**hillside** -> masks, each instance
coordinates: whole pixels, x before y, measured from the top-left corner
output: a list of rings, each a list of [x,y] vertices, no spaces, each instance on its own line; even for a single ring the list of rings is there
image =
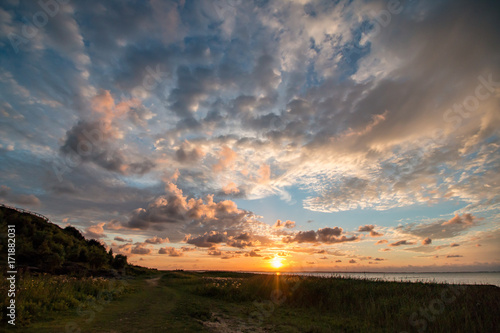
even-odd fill
[[[0,206],[0,231],[2,235],[7,235],[7,225],[15,225],[16,252],[15,257],[17,269],[56,274],[68,274],[80,276],[93,275],[108,275],[123,271],[127,264],[127,257],[122,255],[114,256],[111,250],[107,252],[105,247],[97,241],[92,239],[88,240],[74,227],[69,226],[64,229],[52,223],[41,215],[24,212],[8,207]],[[0,252],[7,253],[7,238],[1,237]],[[0,265],[6,265],[3,261]]]

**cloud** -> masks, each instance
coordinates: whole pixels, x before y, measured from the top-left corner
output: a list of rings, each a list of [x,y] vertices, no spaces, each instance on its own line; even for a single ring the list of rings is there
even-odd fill
[[[245,254],[245,256],[254,257],[261,257],[263,256],[259,254],[256,252],[260,250],[256,249],[255,250],[251,250],[251,251]]]
[[[358,228],[358,232],[368,232],[372,231],[375,227],[374,225],[364,225],[366,226],[361,226]]]
[[[356,260],[353,259],[349,260],[350,265],[351,264],[353,264],[357,263]]]
[[[197,237],[193,237],[190,235],[187,236],[185,240],[186,243],[194,245],[198,247],[212,247],[217,244],[224,243],[227,239],[227,233],[221,233],[213,231],[210,232],[205,234]]]
[[[184,238],[186,243],[194,245],[198,247],[212,247],[218,244],[224,243],[228,246],[239,248],[243,248],[250,247],[262,244],[268,242],[265,237],[259,237],[252,235],[248,232],[240,233],[239,235],[229,236],[227,232],[221,232],[211,231],[205,233],[202,235],[195,237],[188,235]]]
[[[295,242],[300,243],[325,243],[330,244],[347,242],[356,241],[359,239],[357,236],[346,237],[345,235],[342,235],[344,229],[337,227],[331,228],[327,227],[327,228],[318,229],[317,231],[312,230],[308,231],[299,231],[289,236],[284,237],[282,240],[285,243],[291,243]]]
[[[163,247],[165,248],[160,248],[158,252],[160,254],[167,254],[168,256],[175,257],[179,257],[184,255],[184,253],[174,247]]]
[[[296,233],[292,236],[287,236],[281,240],[284,242],[287,243],[297,242],[299,243],[308,242],[316,242],[316,233],[313,229],[309,231],[300,231]]]
[[[222,187],[222,192],[223,190],[224,194],[237,194],[241,191],[240,190],[237,185],[233,182],[231,182],[226,185]]]
[[[375,242],[375,245],[378,245],[388,243],[388,241],[386,240],[377,240],[379,241]]]
[[[155,236],[156,237],[150,238],[145,240],[145,243],[152,244],[161,244],[168,243],[170,242],[168,238],[167,237],[163,238]]]
[[[461,245],[457,243],[456,243],[452,243],[451,242],[450,247],[457,247]]]
[[[185,119],[192,117],[194,113],[198,110],[200,103],[207,98],[209,93],[218,86],[217,83],[217,79],[213,71],[209,69],[200,67],[196,67],[192,70],[186,66],[181,65],[177,69],[177,87],[170,92],[168,99],[171,102],[170,107],[173,112],[179,117]]]
[[[390,244],[388,245],[394,247],[404,245],[413,245],[416,243],[414,242],[410,242],[406,240],[401,240]]]
[[[104,229],[103,228],[105,224],[105,222],[104,222],[93,225],[92,225],[86,228],[84,235],[85,237],[94,239],[98,239],[102,238],[107,237],[104,233]]]
[[[231,167],[235,161],[238,156],[236,152],[235,152],[230,148],[226,145],[224,145],[221,149],[218,154],[218,163],[214,164],[212,168],[214,172],[220,172],[227,168]]]
[[[295,221],[285,220],[287,221],[283,222],[282,221],[278,219],[274,225],[273,224],[273,228],[280,229],[285,228],[290,229],[295,227]]]
[[[258,177],[257,182],[261,184],[266,184],[270,182],[271,174],[271,169],[269,165],[265,164],[262,164],[258,171]]]
[[[373,225],[363,225],[365,226],[361,226],[358,228],[358,232],[369,232],[371,237],[379,237],[384,235],[381,233],[379,233],[374,230],[375,226]]]
[[[335,243],[351,241],[357,240],[358,238],[357,236],[353,236],[349,238],[345,236],[341,235],[343,231],[342,228],[336,227],[332,228],[326,227],[328,228],[324,228],[320,229],[316,232],[318,237],[318,242],[329,243]]]
[[[434,240],[439,239],[453,238],[463,233],[468,229],[478,225],[477,221],[481,220],[470,214],[465,214],[461,216],[456,215],[448,221],[444,220],[439,220],[428,223],[412,223],[402,226],[397,227],[396,230],[408,235],[426,238],[428,237]]]
[[[254,236],[247,232],[244,232],[237,236],[229,236],[226,242],[227,245],[233,247],[242,248],[254,246],[261,244],[261,241],[255,238]]]
[[[464,214],[460,217],[457,213],[454,217],[449,220],[444,222],[441,224],[442,226],[453,225],[464,225],[471,226],[475,224],[475,220],[476,218],[470,214]]]
[[[202,149],[198,147],[194,146],[187,141],[184,141],[181,146],[182,147],[179,147],[175,153],[176,158],[180,163],[189,164],[195,163],[199,161],[204,155],[204,153]]]
[[[423,238],[422,243],[424,245],[428,245],[432,243],[432,239],[428,237],[424,239]]]
[[[224,260],[236,258],[241,256],[238,254],[227,254],[223,256],[222,255],[221,259],[226,259]],[[230,252],[225,252],[228,253]]]
[[[209,229],[216,225],[223,230],[245,222],[249,212],[239,209],[233,201],[228,200],[217,202],[213,202],[213,196],[207,196],[205,200],[192,198],[188,199],[183,193],[175,184],[170,183],[166,185],[165,194],[156,198],[145,208],[139,208],[133,211],[129,220],[127,226],[133,228],[147,229],[153,227],[160,230],[171,224],[184,225],[187,231],[208,232]]]
[[[0,197],[6,197],[9,193],[11,189],[8,186],[2,185],[0,187]]]
[[[5,185],[1,185],[0,188],[0,198],[15,205],[26,206],[32,206],[37,207],[41,206],[41,202],[39,198],[32,194],[13,194],[10,187]]]
[[[103,122],[96,122],[80,121],[67,132],[65,141],[60,150],[64,155],[69,155],[76,160],[92,162],[107,170],[123,173],[126,171],[126,167],[123,154],[118,150],[113,149],[110,145],[111,139],[119,134],[114,132]]]
[[[128,243],[126,244],[119,245],[117,251],[122,254],[126,254],[124,255],[130,254],[133,246],[133,245]]]
[[[428,244],[427,245],[422,243],[422,245],[420,246],[412,247],[408,247],[403,250],[407,251],[423,253],[427,253],[434,252],[443,248],[447,246],[436,246],[438,247],[427,246]]]
[[[40,201],[35,195],[31,194],[27,195],[17,195],[10,198],[9,200],[16,204],[22,205],[35,206],[37,207],[42,205]]]
[[[90,99],[91,109],[91,114],[84,119],[80,119],[71,129],[67,131],[64,143],[60,146],[60,152],[67,157],[72,159],[72,165],[86,162],[93,163],[107,170],[123,174],[144,174],[150,171],[155,167],[155,163],[145,156],[140,158],[135,158],[128,151],[119,148],[118,142],[123,140],[123,131],[118,127],[119,120],[132,111],[135,113],[133,117],[137,118],[139,109],[144,107],[138,99],[123,100],[117,105],[109,90],[101,90]]]
[[[114,240],[121,242],[131,242],[134,241],[130,238],[131,239],[127,239],[120,237],[115,237]]]
[[[216,248],[214,247],[210,247],[212,248],[208,249],[207,254],[213,256],[221,256],[222,254],[222,252]]]
[[[121,223],[120,221],[116,220],[111,220],[111,221],[106,223],[104,227],[105,229],[112,230],[119,230],[124,228]]]
[[[145,247],[145,245],[140,243],[132,247],[130,251],[131,254],[146,255],[151,254],[152,250],[149,248]]]
[[[461,255],[447,255],[446,258],[460,258],[464,256]]]
[[[153,0],[151,3],[154,18],[160,28],[162,39],[165,43],[169,43],[174,41],[181,36],[181,32],[182,20],[180,16],[179,11],[184,5],[184,3],[168,2],[161,1],[157,0]]]

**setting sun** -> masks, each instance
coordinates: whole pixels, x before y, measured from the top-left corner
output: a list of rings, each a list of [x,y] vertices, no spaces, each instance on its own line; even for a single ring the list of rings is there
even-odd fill
[[[270,261],[270,264],[273,268],[278,269],[282,267],[283,265],[282,258],[276,257]]]

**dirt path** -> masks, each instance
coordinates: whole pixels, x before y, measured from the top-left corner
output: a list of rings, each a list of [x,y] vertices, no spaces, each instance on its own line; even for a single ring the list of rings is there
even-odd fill
[[[158,285],[160,277],[150,279],[141,281],[136,287],[138,289],[135,293],[125,296],[123,300],[119,300],[112,302],[103,309],[88,326],[82,327],[82,332],[100,332],[104,333],[121,332],[158,332],[167,331],[169,324],[172,310],[175,306],[179,297],[173,290]]]
[[[158,277],[154,278],[146,280],[146,281],[149,285],[155,287],[153,286],[157,286],[159,281],[161,277]]]

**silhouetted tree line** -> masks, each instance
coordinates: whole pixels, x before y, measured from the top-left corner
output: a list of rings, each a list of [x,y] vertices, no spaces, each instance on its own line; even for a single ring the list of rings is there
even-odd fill
[[[8,208],[0,207],[0,227],[1,233],[0,250],[3,255],[7,253],[6,233],[8,225],[15,225],[16,253],[16,268],[59,274],[87,275],[92,274],[106,275],[111,273],[111,269],[121,271],[128,266],[127,257],[119,254],[114,255],[111,249],[107,251],[101,243],[93,239],[87,240],[76,228],[69,226],[63,229],[34,215],[19,212]],[[2,260],[1,265],[6,265],[6,260]]]

